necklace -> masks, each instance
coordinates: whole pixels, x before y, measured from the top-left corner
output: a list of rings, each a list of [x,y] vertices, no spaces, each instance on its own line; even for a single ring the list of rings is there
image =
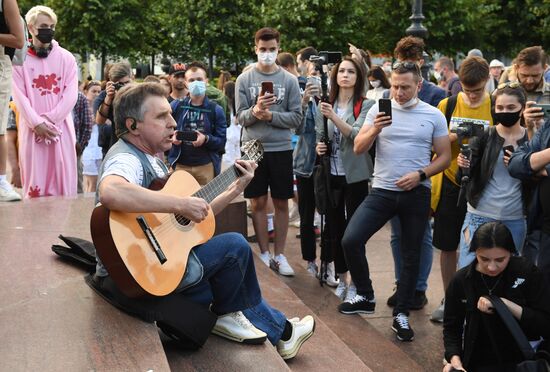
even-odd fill
[[[496,287],[499,283],[501,278],[502,278],[502,275],[500,274],[494,285],[490,289],[486,282],[484,276],[484,274],[480,273],[482,281],[489,293],[489,295],[492,295],[492,293]]]

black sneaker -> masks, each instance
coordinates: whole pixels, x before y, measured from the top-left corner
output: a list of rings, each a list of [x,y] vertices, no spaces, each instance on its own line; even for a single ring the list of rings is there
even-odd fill
[[[411,304],[411,310],[421,310],[428,302],[428,300],[425,294],[425,291],[422,291],[416,290]]]
[[[345,302],[341,303],[338,307],[339,312],[346,314],[355,314],[359,313],[370,314],[374,313],[376,303],[375,299],[368,299],[364,296],[360,295],[356,295],[356,296],[349,301],[350,302]]]
[[[410,327],[408,317],[405,313],[400,313],[394,317],[392,326],[392,330],[397,333],[397,339],[401,341],[412,341],[414,338],[414,331]]]

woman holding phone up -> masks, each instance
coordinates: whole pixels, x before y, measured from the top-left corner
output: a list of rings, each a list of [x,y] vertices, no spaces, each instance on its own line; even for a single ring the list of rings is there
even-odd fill
[[[527,204],[528,190],[528,184],[510,176],[507,168],[510,157],[514,149],[528,140],[527,130],[520,125],[520,118],[526,104],[526,95],[522,87],[515,82],[500,85],[494,94],[495,103],[494,108],[494,118],[497,125],[491,127],[480,137],[475,137],[470,140],[471,160],[460,154],[456,160],[461,169],[457,175],[457,183],[461,180],[463,170],[470,168],[470,180],[466,186],[467,212],[462,228],[459,249],[459,268],[466,267],[476,256],[468,250],[471,238],[481,224],[492,221],[501,221],[511,230],[517,251],[521,251],[526,233],[525,208]]]
[[[323,102],[319,104],[316,120],[317,145],[316,149],[317,155],[325,155],[328,146],[320,140],[325,137],[324,128],[324,117],[328,118],[328,131],[327,136],[332,145],[330,154],[331,174],[331,187],[336,199],[336,207],[328,210],[326,217],[326,225],[328,232],[328,245],[325,249],[329,249],[332,253],[336,273],[340,276],[340,282],[335,293],[342,299],[347,298],[351,299],[355,297],[356,290],[348,271],[341,243],[348,221],[368,193],[368,181],[372,174],[373,169],[372,160],[368,153],[359,155],[354,154],[353,149],[354,140],[363,124],[368,111],[375,102],[364,98],[365,76],[364,68],[354,59],[346,55],[342,61],[334,66],[330,78],[330,86],[329,103]]]

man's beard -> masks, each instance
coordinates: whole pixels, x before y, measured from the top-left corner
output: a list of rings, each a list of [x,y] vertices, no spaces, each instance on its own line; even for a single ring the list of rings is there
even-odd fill
[[[520,81],[518,77],[518,80],[525,91],[530,93],[536,91],[537,87],[541,84],[541,82],[544,78],[544,76],[542,76],[540,81],[532,85],[532,89],[528,89],[526,85]]]

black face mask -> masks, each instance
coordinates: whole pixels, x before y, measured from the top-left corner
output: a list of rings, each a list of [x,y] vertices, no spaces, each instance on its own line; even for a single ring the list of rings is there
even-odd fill
[[[41,58],[45,58],[48,57],[49,54],[52,49],[51,45],[45,48],[37,47],[36,47],[33,45],[32,44],[30,48],[35,51],[37,57]]]
[[[36,36],[39,41],[45,44],[50,44],[53,39],[55,32],[53,29],[49,28],[40,28],[39,30],[38,28],[38,33]]]
[[[506,112],[494,113],[494,118],[496,122],[501,124],[506,127],[510,127],[514,125],[520,118],[520,114],[521,110],[520,110],[516,112]]]

